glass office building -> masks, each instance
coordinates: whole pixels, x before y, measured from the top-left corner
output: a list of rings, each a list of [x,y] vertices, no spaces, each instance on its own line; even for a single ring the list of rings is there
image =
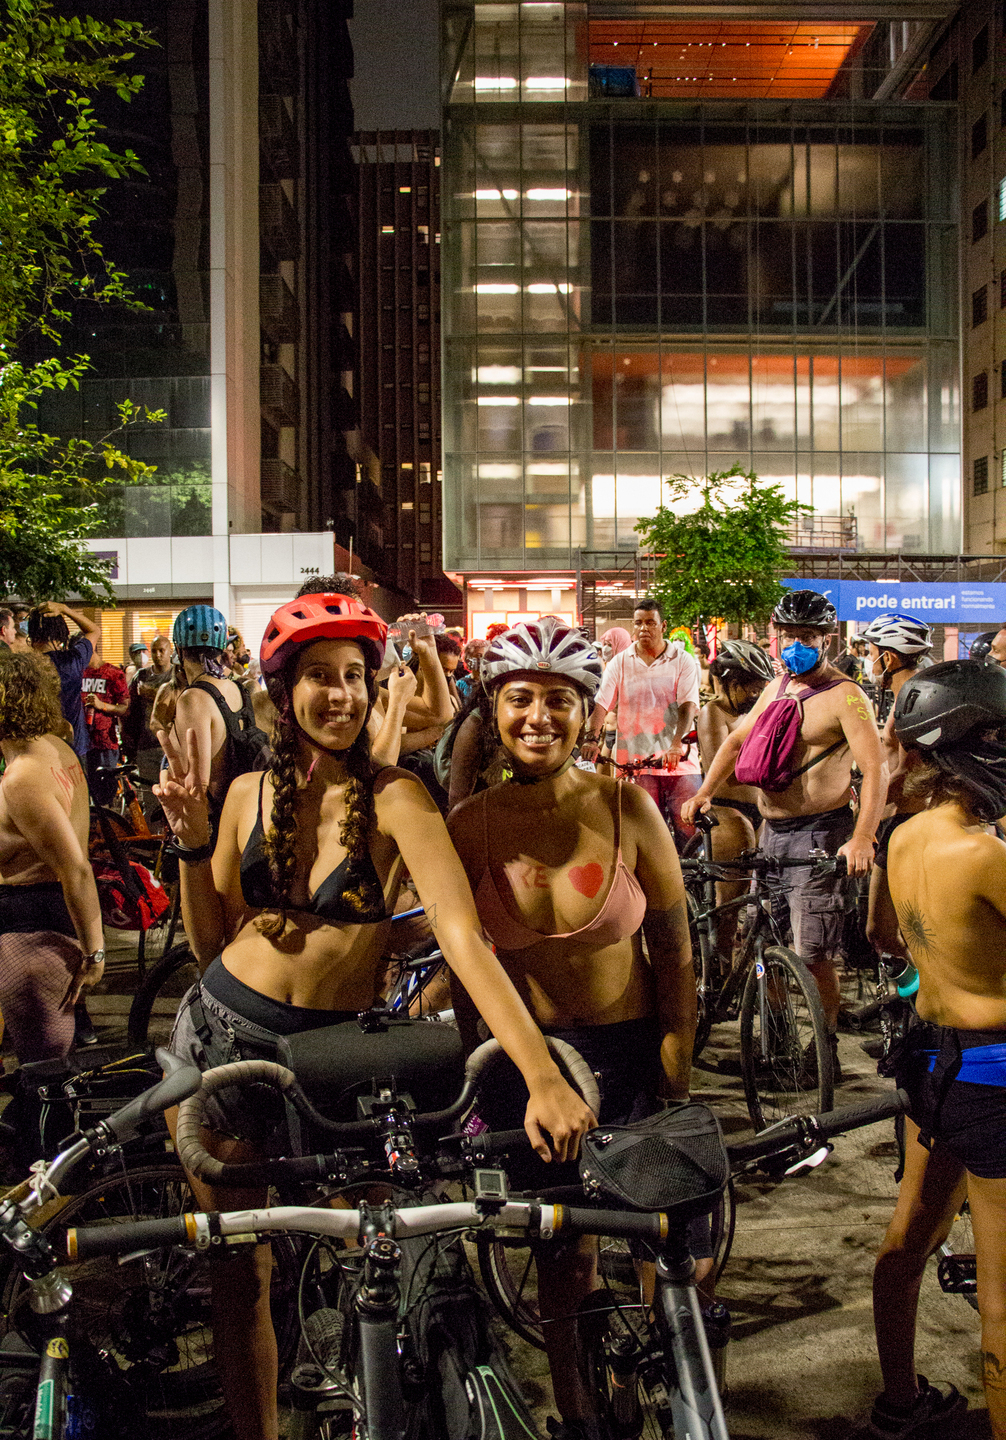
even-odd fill
[[[739,463],[777,481],[871,551],[955,552],[960,546],[960,411],[955,109],[950,105],[849,100],[843,93],[843,69],[873,25],[741,25],[592,19],[586,4],[451,4],[444,17],[443,273],[445,569],[461,574],[568,571],[581,550],[632,550],[635,522],[660,504],[663,477],[698,476]]]

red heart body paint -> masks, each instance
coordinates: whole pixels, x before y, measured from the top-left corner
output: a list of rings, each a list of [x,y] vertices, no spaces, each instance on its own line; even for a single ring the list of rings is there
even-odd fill
[[[576,890],[588,898],[594,898],[599,891],[604,881],[604,869],[598,862],[591,862],[585,865],[571,868],[569,872],[569,878],[571,883]]]

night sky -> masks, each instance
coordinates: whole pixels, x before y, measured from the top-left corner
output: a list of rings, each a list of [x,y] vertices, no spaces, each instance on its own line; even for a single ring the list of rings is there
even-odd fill
[[[438,0],[355,0],[350,32],[354,51],[355,77],[351,85],[356,130],[395,129],[438,129],[440,124],[438,88]]]

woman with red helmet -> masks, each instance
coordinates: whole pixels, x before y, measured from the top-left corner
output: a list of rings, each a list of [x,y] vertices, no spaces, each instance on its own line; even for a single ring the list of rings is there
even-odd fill
[[[386,640],[386,625],[355,598],[333,594],[302,596],[277,610],[262,641],[261,667],[278,714],[270,771],[239,776],[229,789],[212,855],[205,789],[199,778],[198,734],[187,733],[185,753],[165,736],[170,772],[157,789],[182,859],[182,906],[186,932],[204,974],[183,1000],[170,1044],[175,1052],[205,1068],[233,1057],[235,1027],[250,1024],[274,1037],[327,1026],[372,1007],[393,904],[407,866],[445,955],[530,1087],[525,1127],[542,1158],[572,1156],[594,1116],[563,1081],[534,1022],[482,936],[471,892],[440,815],[418,780],[396,768],[374,769],[366,730]],[[276,1352],[269,1311],[270,1252],[266,1245],[213,1267],[215,1350],[237,1440],[277,1440]],[[275,1117],[239,1097],[212,1110],[206,1146],[225,1162],[260,1156],[278,1129]],[[220,1191],[193,1180],[197,1200],[208,1210],[263,1205],[265,1191]]]

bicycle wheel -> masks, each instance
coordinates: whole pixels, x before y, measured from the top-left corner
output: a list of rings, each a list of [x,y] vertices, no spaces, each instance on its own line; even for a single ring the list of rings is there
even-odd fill
[[[660,1368],[649,1357],[652,1334],[636,1287],[617,1291],[610,1289],[597,1290],[583,1301],[577,1314],[576,1343],[578,1367],[606,1434],[630,1437],[634,1440],[675,1440],[673,1422],[662,1383],[649,1388],[646,1381],[655,1370],[661,1382]]]
[[[169,1024],[180,999],[199,976],[198,965],[187,943],[182,943],[172,948],[157,961],[138,986],[132,1001],[127,1022],[127,1039],[130,1046],[142,1047],[147,1043],[152,1019],[156,1013],[158,1024]]]
[[[791,951],[781,947],[767,947],[748,974],[741,1005],[740,1030],[741,1067],[746,1100],[753,1126],[757,1131],[787,1116],[832,1110],[833,1104],[833,1068],[831,1044],[816,983],[801,959]]]
[[[713,1023],[712,1014],[714,996],[710,988],[711,977],[704,978],[704,969],[700,936],[695,921],[698,905],[694,896],[686,890],[686,895],[693,968],[696,980],[697,996],[697,1021],[692,1056],[693,1061],[697,1058],[708,1041]]]
[[[68,1316],[71,1337],[84,1339],[107,1355],[123,1375],[145,1420],[144,1440],[212,1440],[230,1434],[230,1422],[212,1360],[209,1280],[204,1255],[188,1247],[176,1246],[117,1259],[105,1258],[61,1267],[75,1290]],[[70,1199],[40,1226],[58,1254],[65,1254],[65,1233],[69,1226],[165,1217],[198,1208],[180,1164],[167,1158],[107,1177]],[[295,1246],[285,1238],[273,1243],[273,1314],[282,1367],[289,1361],[297,1337],[296,1288],[298,1266]],[[29,1332],[28,1286],[20,1272],[6,1272],[1,1293],[6,1327]]]
[[[531,1250],[525,1244],[503,1240],[487,1231],[477,1233],[476,1247],[481,1277],[496,1310],[515,1333],[537,1349],[544,1349],[537,1299],[537,1278]],[[602,1289],[612,1286],[623,1288],[636,1286],[635,1269],[627,1242],[603,1236],[599,1239],[598,1274]],[[727,1188],[710,1217],[712,1248],[716,1278],[720,1275],[729,1255],[734,1229],[734,1199],[732,1187]]]

